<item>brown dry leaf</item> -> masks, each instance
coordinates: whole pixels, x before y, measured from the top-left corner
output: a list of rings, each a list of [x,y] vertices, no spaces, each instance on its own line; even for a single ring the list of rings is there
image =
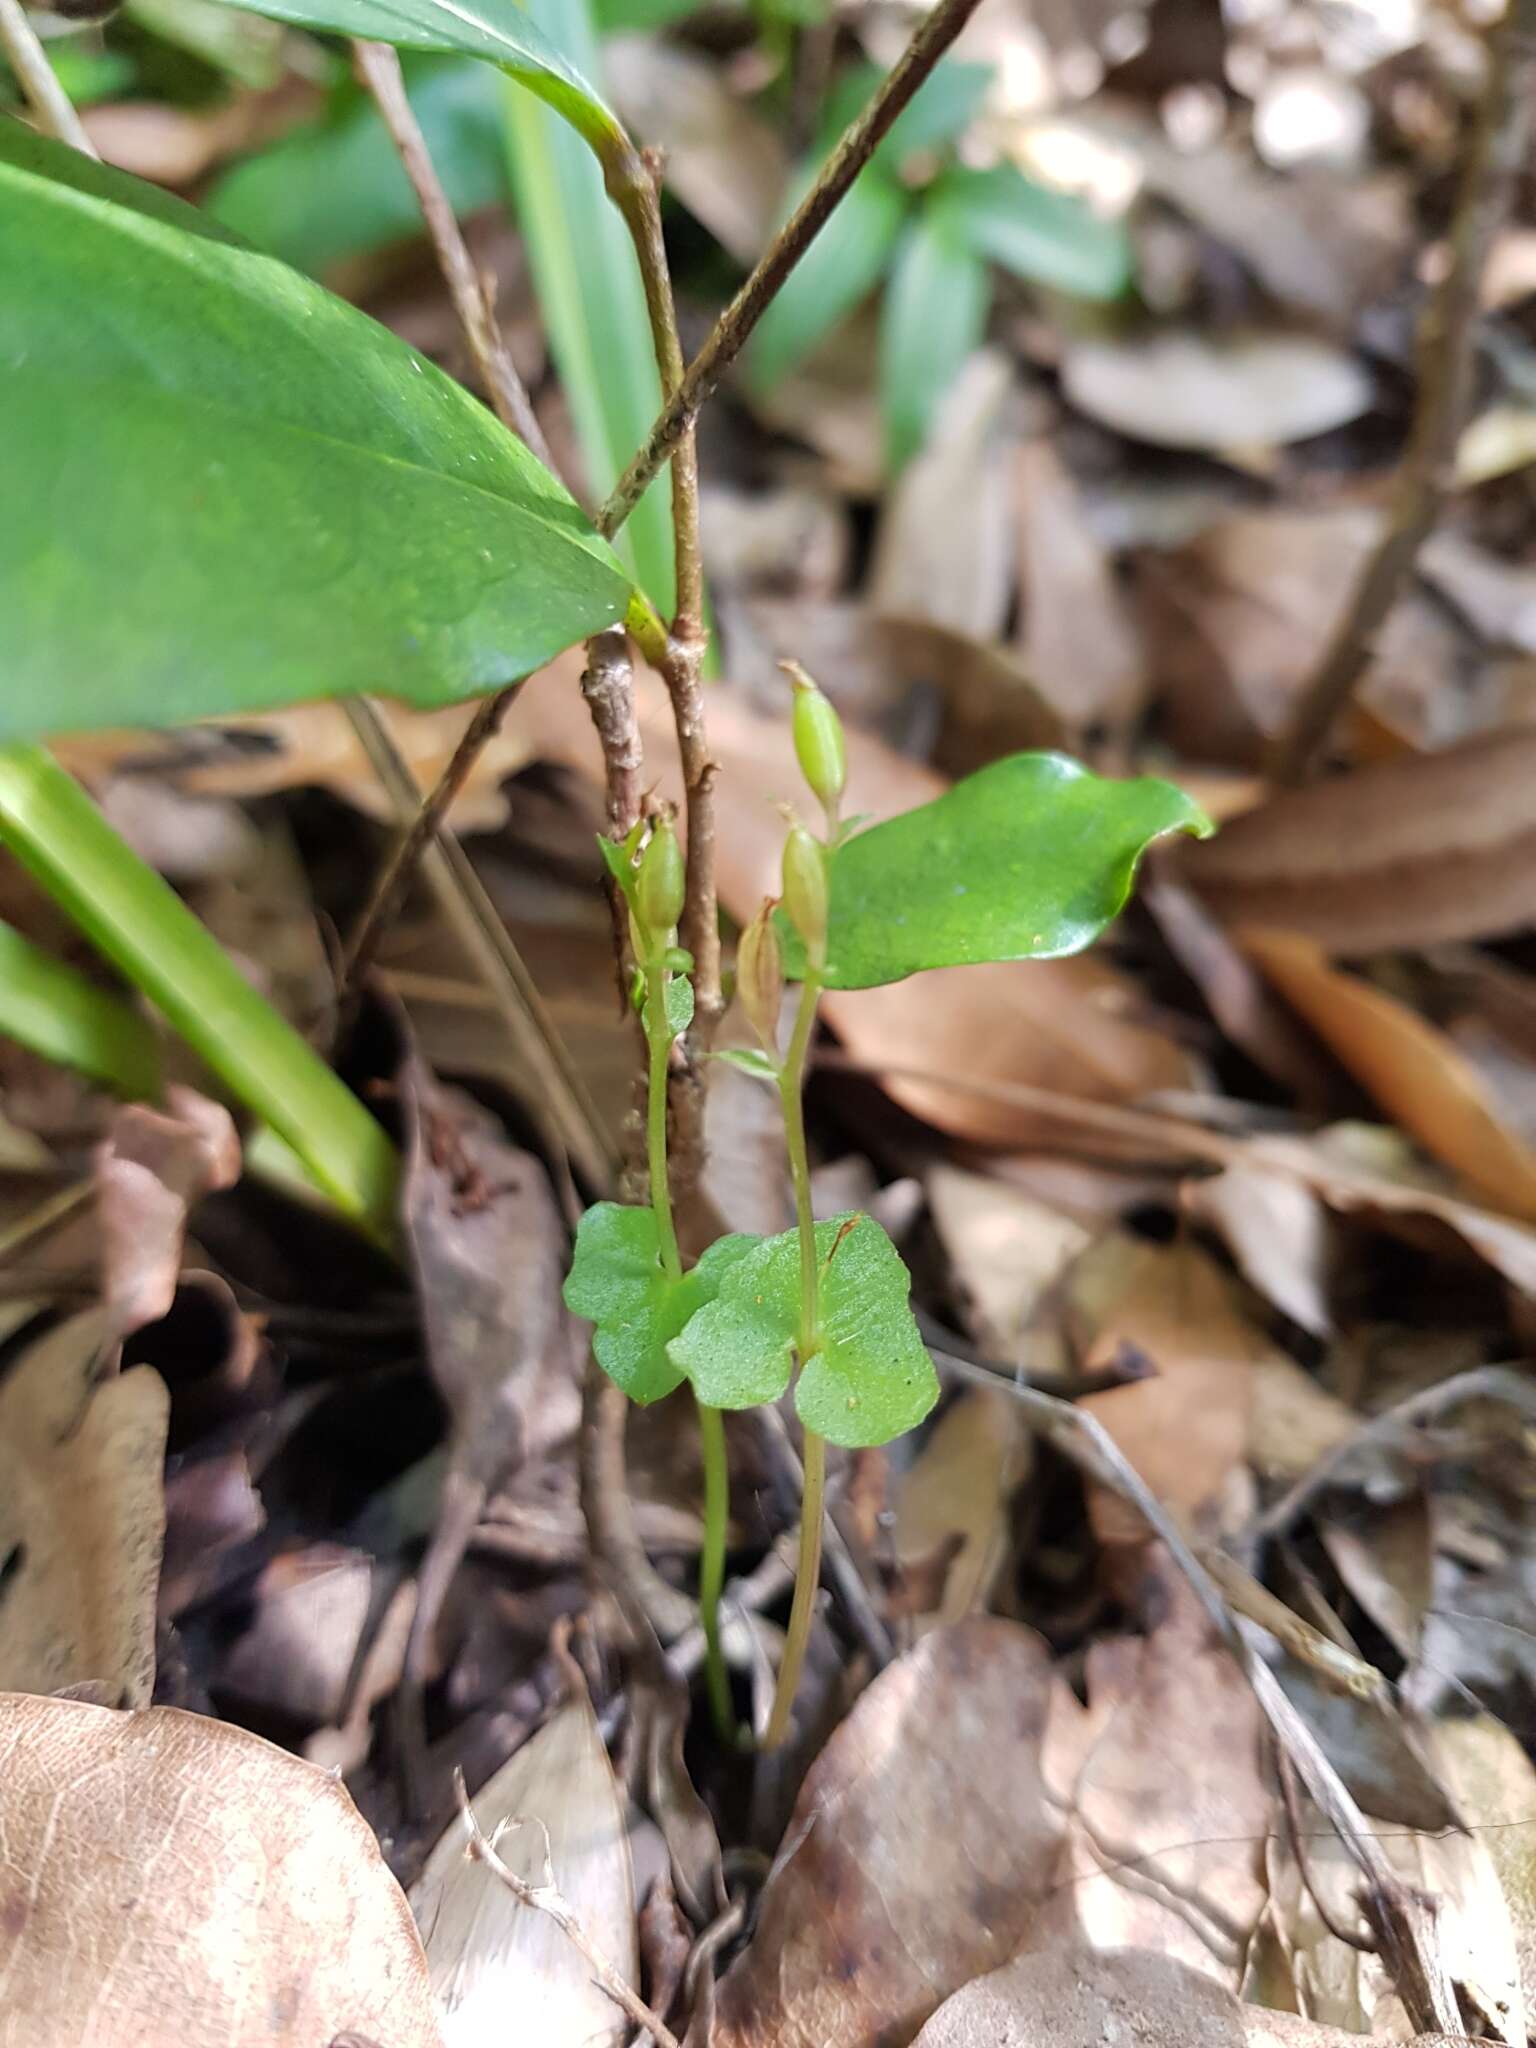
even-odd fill
[[[1527,2016],[1536,2011],[1536,1770],[1520,1741],[1500,1722],[1487,1714],[1441,1721],[1434,1730],[1434,1750],[1467,1825],[1477,1832],[1497,1875],[1512,1923],[1520,1980]]]
[[[640,141],[663,152],[666,185],[740,263],[749,267],[762,252],[776,224],[790,168],[778,132],[761,120],[727,84],[722,68],[656,37],[623,35],[604,40],[603,71],[617,111]]]
[[[1096,729],[1122,736],[1143,706],[1147,679],[1139,642],[1103,550],[1084,515],[1076,486],[1049,440],[1042,438],[1026,443],[1018,455],[1018,513],[1022,595],[1021,652],[1033,682],[1073,730]]]
[[[1177,848],[1172,864],[1228,924],[1255,924],[1305,934],[1331,953],[1347,955],[1497,935],[1528,923],[1536,890],[1536,828],[1529,797],[1536,780],[1536,731],[1514,728],[1421,757],[1391,762],[1285,793],[1230,823],[1211,841]]]
[[[254,1710],[280,1713],[287,1722],[318,1729],[338,1724],[346,1708],[354,1660],[368,1633],[377,1566],[370,1554],[327,1542],[282,1554],[269,1563],[250,1592],[254,1616],[219,1663],[218,1696],[241,1701],[246,1718]]]
[[[1321,1338],[1330,1335],[1334,1323],[1328,1301],[1329,1227],[1325,1207],[1311,1187],[1239,1165],[1187,1186],[1184,1201],[1191,1213],[1208,1221],[1221,1234],[1248,1284],[1311,1335]]]
[[[1233,1990],[1240,1984],[1246,1946],[1264,1908],[1263,1843],[1275,1819],[1275,1799],[1267,1769],[1265,1724],[1244,1677],[1186,1589],[1169,1577],[1169,1614],[1149,1638],[1113,1637],[1091,1645],[1085,1666],[1086,1708],[1059,1681],[1046,1748],[1046,1779],[1070,1816],[1066,1881],[1053,1904],[1052,1932],[1078,1931],[1093,1947],[1146,1946],[1176,1956]]]
[[[1244,948],[1284,996],[1398,1124],[1495,1207],[1528,1221],[1536,1220],[1536,1155],[1502,1123],[1477,1073],[1446,1036],[1391,997],[1357,977],[1332,967],[1314,941],[1291,932],[1244,927],[1238,936]]]
[[[188,1088],[174,1086],[166,1090],[166,1109],[131,1103],[119,1109],[94,1160],[104,1299],[122,1336],[167,1315],[177,1287],[189,1210],[203,1195],[235,1185],[242,1167],[240,1139],[227,1109]]]
[[[1417,1656],[1426,1612],[1434,1600],[1434,1554],[1430,1521],[1422,1495],[1415,1493],[1403,1500],[1353,1513],[1340,1511],[1317,1518],[1317,1534],[1348,1591],[1409,1666]]]
[[[1327,1453],[1355,1432],[1360,1421],[1354,1410],[1324,1388],[1284,1353],[1272,1350],[1254,1366],[1248,1449],[1249,1460],[1262,1478],[1285,1485],[1302,1478]]]
[[[719,1985],[713,2045],[725,2048],[901,2048],[946,1995],[1014,1952],[1054,1877],[1060,1830],[1046,1809],[1038,1762],[1050,1681],[1050,1655],[1034,1633],[996,1618],[977,1618],[935,1632],[872,1683],[812,1765],[764,1893],[755,1938]]]
[[[523,1907],[485,1865],[468,1860],[462,1821],[456,1817],[436,1845],[411,1892],[411,1904],[422,1933],[448,2048],[493,2048],[514,2033],[541,2048],[613,2048],[627,2037],[628,2022],[594,1981],[587,1962],[550,1917]],[[638,1984],[638,1944],[632,1874],[622,1804],[589,1700],[583,1691],[528,1740],[479,1792],[472,1803],[484,1832],[495,1840],[499,1854],[512,1870],[536,1885],[551,1874],[589,1938],[625,1982]]]
[[[1361,416],[1371,401],[1371,380],[1353,355],[1305,335],[1253,333],[1218,339],[1192,330],[1166,328],[1135,341],[1083,340],[1068,347],[1063,362],[1063,386],[1070,402],[1098,422],[1128,436],[1160,446],[1215,452],[1285,444],[1327,432]]]
[[[1245,2003],[1177,1959],[1136,1947],[1099,1952],[1063,1947],[1022,1954],[1002,1969],[980,1978],[946,2001],[918,2036],[913,2048],[1101,2048],[1121,2041],[1139,2048],[1357,2048],[1358,2035]],[[1464,2048],[1442,2036],[1423,2036],[1413,2048]]]
[[[1246,1455],[1253,1397],[1253,1371],[1274,1348],[1241,1313],[1228,1280],[1213,1260],[1198,1248],[1126,1242],[1117,1259],[1082,1362],[1086,1372],[1111,1370],[1127,1348],[1155,1368],[1152,1376],[1087,1397],[1082,1406],[1098,1418],[1159,1499],[1181,1516],[1191,1516],[1216,1497],[1230,1472]],[[1091,1495],[1095,1525],[1104,1541],[1145,1542],[1146,1526],[1135,1510],[1097,1487]]]
[[[110,1311],[97,1308],[60,1323],[26,1348],[0,1383],[0,1687],[44,1693],[83,1683],[105,1684],[111,1700],[146,1706],[154,1683],[156,1595],[165,1517],[162,1477],[170,1402],[165,1383],[145,1364],[118,1376],[112,1364],[118,1334]]]
[[[930,1213],[947,1258],[954,1286],[966,1309],[966,1326],[988,1358],[1001,1363],[1021,1363],[1024,1342],[1050,1290],[1092,1241],[1089,1229],[1068,1214],[1001,1180],[942,1163],[931,1167],[924,1182]]]
[[[975,1387],[962,1393],[946,1409],[897,1487],[893,1544],[897,1565],[918,1583],[936,1557],[942,1560],[942,1591],[935,1606],[910,1609],[926,1627],[953,1622],[984,1608],[1010,1557],[1012,1499],[1030,1467],[1032,1440],[1017,1403],[1005,1392]]]
[[[399,2048],[442,2048],[425,1963],[404,1898],[385,1867],[376,1841],[337,1779],[241,1729],[169,1708],[122,1714],[78,1702],[0,1696],[0,1753],[7,1759],[0,1804],[7,1850],[0,1872],[0,2048],[165,2048],[166,2042],[217,2043],[219,2048],[315,2048],[350,2030]]]

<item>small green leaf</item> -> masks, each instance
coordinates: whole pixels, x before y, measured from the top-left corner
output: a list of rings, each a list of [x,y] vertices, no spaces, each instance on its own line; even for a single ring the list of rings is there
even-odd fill
[[[872,291],[883,273],[909,204],[909,195],[894,177],[873,163],[861,172],[839,207],[832,214],[761,319],[745,353],[750,376],[760,389],[767,389],[794,368],[834,326]],[[815,176],[815,167],[806,166],[791,193],[791,204],[797,204]]]
[[[753,1077],[777,1083],[779,1070],[765,1052],[752,1048],[732,1048],[719,1048],[707,1056]]]
[[[821,1347],[802,1367],[794,1396],[801,1422],[833,1443],[851,1449],[883,1444],[920,1423],[939,1397],[938,1379],[908,1304],[910,1274],[887,1234],[868,1216],[852,1213],[815,1226],[819,1254]],[[734,1410],[777,1400],[788,1383],[799,1316],[800,1270],[798,1236],[793,1231],[757,1243],[726,1270],[713,1302],[702,1308],[668,1347],[670,1358],[688,1375],[701,1401]]]
[[[666,1019],[674,1038],[682,1036],[689,1028],[694,1015],[695,1001],[692,983],[685,975],[673,975],[667,982],[665,992]]]
[[[637,875],[633,857],[633,846],[630,842],[637,837],[632,831],[629,839],[619,844],[605,835],[597,835],[597,842],[603,860],[609,872],[627,898],[632,895]]]
[[[492,61],[571,124],[600,156],[622,139],[622,129],[591,84],[515,0],[263,0],[251,11],[298,27],[385,42],[401,49],[465,55]]]
[[[579,1222],[571,1270],[563,1288],[566,1307],[594,1324],[593,1351],[604,1372],[632,1399],[646,1406],[674,1390],[685,1374],[669,1357],[666,1347],[694,1313],[712,1299],[723,1275],[757,1243],[751,1236],[733,1235],[719,1239],[681,1280],[670,1279],[661,1266],[656,1218],[651,1209],[603,1202],[588,1209]]]
[[[944,215],[927,208],[920,210],[900,244],[881,315],[881,395],[884,418],[887,466],[894,474],[922,447],[945,395],[982,336],[992,293],[992,277],[988,264],[954,234]]]
[[[885,985],[925,969],[1072,954],[1089,946],[1124,907],[1146,846],[1173,831],[1207,837],[1214,829],[1199,808],[1177,788],[1156,778],[1119,781],[1100,778],[1060,753],[1022,753],[991,764],[931,802],[847,839],[830,857],[832,894],[825,985],[845,990]],[[780,926],[789,977],[804,978],[804,950],[787,919]]]
[[[344,259],[421,237],[425,231],[419,202],[371,97],[349,81],[336,91],[325,119],[290,130],[278,141],[218,177],[204,202],[205,210],[225,227],[315,277]],[[461,217],[506,202],[508,183],[501,142],[501,87],[494,71],[472,59],[407,58],[405,72],[409,97],[446,196]],[[207,0],[215,14],[233,18]]]
[[[1046,286],[1082,299],[1098,301],[1117,299],[1129,288],[1133,274],[1132,246],[1124,221],[1105,219],[1077,196],[1035,183],[1010,164],[983,170],[954,166],[943,173],[931,190],[929,206],[953,238],[1030,283]]]
[[[0,117],[0,248],[9,289],[0,294],[0,437],[7,487],[0,502],[0,605],[7,665],[0,701],[0,740],[115,725],[158,724],[358,691],[385,691],[422,707],[460,700],[511,681],[626,612],[630,581],[567,493],[476,399],[384,329],[274,259],[243,246],[189,206]]]

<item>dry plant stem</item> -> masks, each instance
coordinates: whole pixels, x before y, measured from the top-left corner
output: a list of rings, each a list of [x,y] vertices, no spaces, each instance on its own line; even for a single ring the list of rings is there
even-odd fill
[[[20,0],[0,0],[0,47],[18,83],[40,131],[94,159],[98,156],[71,102],[60,85]]]
[[[522,381],[515,368],[500,329],[490,290],[473,262],[452,207],[442,187],[405,89],[399,58],[393,46],[357,39],[353,44],[355,67],[359,80],[372,97],[418,199],[433,247],[486,395],[501,422],[527,445],[545,468],[553,469],[551,454]]]
[[[1273,756],[1272,775],[1281,783],[1304,782],[1319,765],[1336,722],[1349,703],[1372,655],[1375,641],[1434,525],[1453,479],[1457,445],[1470,400],[1474,362],[1473,340],[1486,257],[1508,207],[1529,141],[1536,84],[1536,7],[1531,0],[1508,0],[1507,11],[1487,36],[1487,75],[1461,172],[1451,229],[1446,272],[1424,308],[1417,347],[1418,396],[1410,437],[1393,489],[1387,531],[1367,564]]]
[[[455,1772],[455,1793],[467,1834],[469,1855],[484,1864],[523,1906],[547,1914],[583,1956],[604,1992],[621,2008],[634,2025],[650,2031],[660,2048],[681,2048],[681,2044],[662,2019],[640,1998],[591,1940],[551,1876],[546,1882],[534,1886],[512,1871],[500,1857],[492,1840],[486,1837],[469,1802],[462,1772]]]
[[[812,971],[803,984],[789,1048],[780,1071],[778,1087],[795,1199],[801,1268],[800,1315],[796,1346],[801,1366],[820,1349],[818,1260],[803,1107],[804,1074],[820,989],[819,977]],[[825,1442],[808,1427],[804,1432],[801,1520],[795,1591],[764,1747],[770,1751],[782,1745],[788,1733],[814,1615],[822,1555],[825,1483]]]
[[[1337,1833],[1364,1880],[1359,1904],[1416,2031],[1459,2035],[1461,2021],[1448,1967],[1435,1935],[1433,1902],[1413,1890],[1396,1873],[1346,1787],[1268,1665],[1254,1652],[1213,1581],[1167,1510],[1161,1505],[1097,1418],[1014,1380],[1010,1375],[952,1360],[952,1369],[976,1382],[1005,1390],[1022,1406],[1040,1432],[1093,1479],[1132,1505],[1163,1544],[1194,1592],[1216,1632],[1242,1669],[1272,1732],[1317,1807]]]
[[[886,133],[980,4],[980,0],[941,0],[919,25],[909,45],[863,112],[845,132],[808,193],[721,316],[602,509],[598,530],[611,533],[626,519],[743,346],[767,308]]]

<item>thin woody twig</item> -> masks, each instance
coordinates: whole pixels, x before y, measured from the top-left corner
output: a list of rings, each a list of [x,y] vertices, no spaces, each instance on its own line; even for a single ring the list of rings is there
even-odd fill
[[[1457,445],[1469,406],[1474,362],[1473,337],[1486,258],[1509,204],[1529,140],[1536,87],[1536,0],[1508,0],[1506,11],[1487,36],[1487,74],[1459,181],[1444,275],[1424,308],[1417,347],[1418,393],[1410,437],[1394,484],[1386,531],[1366,566],[1273,754],[1272,777],[1282,783],[1301,783],[1317,768],[1337,719],[1347,706],[1373,654],[1375,641],[1433,528],[1453,479]]]
[[[399,57],[388,44],[358,39],[353,44],[355,67],[359,80],[372,97],[418,199],[434,250],[486,395],[502,424],[520,438],[547,468],[553,468],[549,447],[501,332],[490,293],[469,252],[455,214],[438,177],[425,140],[406,93]]]
[[[591,1968],[596,1982],[636,2026],[649,2030],[660,2048],[681,2048],[681,2044],[662,2019],[640,1998],[589,1937],[549,1871],[548,1840],[546,1831],[546,1881],[534,1886],[511,1870],[498,1853],[494,1841],[486,1836],[470,1804],[462,1772],[456,1770],[454,1781],[459,1810],[467,1833],[469,1855],[486,1866],[523,1906],[544,1913],[556,1923]]]
[[[603,507],[598,529],[610,535],[623,524],[762,316],[879,143],[979,5],[981,0],[941,0],[920,24],[909,45],[861,115],[850,125],[805,197],[724,312]]]
[[[64,91],[19,0],[0,0],[0,45],[40,131],[94,159],[98,155],[74,107]]]

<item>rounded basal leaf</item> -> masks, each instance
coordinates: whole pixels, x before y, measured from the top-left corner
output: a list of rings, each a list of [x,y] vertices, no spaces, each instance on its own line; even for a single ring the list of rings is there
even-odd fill
[[[7,486],[0,504],[0,603],[6,659],[0,686],[0,741],[69,730],[181,720],[366,689],[433,706],[495,688],[625,613],[631,589],[619,564],[560,485],[470,395],[386,331],[279,262],[240,245],[189,207],[0,118],[0,361],[0,438]]]
[[[821,1346],[802,1367],[794,1403],[803,1423],[833,1443],[850,1449],[883,1444],[919,1424],[939,1398],[938,1379],[908,1304],[911,1276],[884,1229],[866,1215],[850,1213],[817,1225]],[[713,1303],[699,1311],[669,1347],[672,1360],[686,1372],[701,1400],[721,1408],[745,1408],[778,1398],[787,1386],[798,1324],[800,1275],[798,1237],[794,1231],[758,1243],[725,1272]]]
[[[749,1236],[733,1235],[718,1240],[691,1271],[674,1280],[662,1269],[656,1216],[650,1209],[604,1202],[589,1208],[579,1222],[572,1265],[562,1293],[568,1309],[594,1324],[593,1351],[601,1367],[631,1399],[646,1405],[673,1391],[684,1377],[683,1368],[668,1357],[667,1346],[699,1308],[712,1300],[721,1277],[758,1242]]]
[[[1052,958],[1078,952],[1092,943],[1125,905],[1141,855],[1152,841],[1175,831],[1207,836],[1213,828],[1198,807],[1178,789],[1158,779],[1103,780],[1059,753],[1025,753],[999,761],[958,783],[942,797],[851,837],[830,856],[831,898],[825,984],[845,990],[884,985],[925,969],[1025,958]],[[786,934],[787,969],[803,974],[804,950]]]

